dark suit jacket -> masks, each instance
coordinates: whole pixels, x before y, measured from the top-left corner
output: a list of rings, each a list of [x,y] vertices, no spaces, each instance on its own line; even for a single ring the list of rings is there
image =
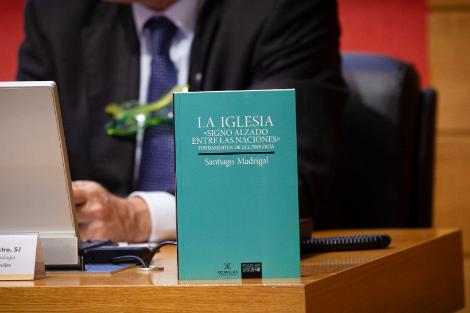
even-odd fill
[[[206,0],[199,14],[191,55],[189,82],[192,90],[211,90],[281,88],[296,88],[297,97],[299,173],[301,216],[315,215],[315,225],[322,227],[338,225],[339,217],[332,207],[329,192],[332,182],[337,142],[340,136],[340,120],[345,93],[341,76],[338,48],[339,31],[335,0]],[[72,178],[98,181],[114,193],[125,195],[134,189],[132,185],[135,137],[111,137],[105,134],[103,127],[109,118],[104,112],[104,107],[111,102],[138,98],[139,82],[139,46],[130,6],[93,0],[32,0],[27,3],[25,13],[25,39],[19,51],[19,67],[17,76],[18,80],[55,80],[58,84]]]

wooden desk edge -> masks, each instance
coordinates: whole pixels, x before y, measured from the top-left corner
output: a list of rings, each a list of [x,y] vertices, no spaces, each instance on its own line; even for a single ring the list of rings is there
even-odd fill
[[[441,229],[442,233],[432,240],[414,244],[409,248],[398,252],[385,258],[380,258],[342,273],[341,277],[334,275],[321,280],[316,284],[310,284],[306,286],[306,306],[308,312],[318,311],[323,313],[344,311],[365,313],[370,312],[454,312],[464,307],[465,303],[464,289],[462,231],[454,228]],[[389,300],[391,296],[401,300],[391,304]],[[368,284],[362,284],[366,277]]]
[[[209,285],[196,286],[186,285],[157,286],[105,285],[24,287],[1,287],[0,292],[0,311],[11,311],[12,305],[17,312],[101,312],[111,310],[115,313],[131,310],[145,312],[157,311],[162,312],[251,312],[339,312],[343,311],[364,313],[371,312],[452,312],[463,307],[463,283],[462,234],[459,230],[439,231],[436,235],[390,255],[318,280],[304,284],[274,285],[213,286]],[[395,298],[400,300],[390,304],[390,298]]]

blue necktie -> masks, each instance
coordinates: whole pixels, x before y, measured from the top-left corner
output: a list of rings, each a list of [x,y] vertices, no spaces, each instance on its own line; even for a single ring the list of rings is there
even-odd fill
[[[159,125],[146,128],[143,139],[141,160],[138,184],[138,190],[145,191],[163,191],[172,192],[174,188],[174,148],[173,125],[169,123],[165,123]],[[169,49],[172,40],[178,29],[167,17],[162,16],[153,18],[146,23],[145,27],[150,33],[149,47],[152,55],[151,66],[151,73],[147,100],[149,103],[158,99],[176,85],[177,81],[177,71],[169,56]]]

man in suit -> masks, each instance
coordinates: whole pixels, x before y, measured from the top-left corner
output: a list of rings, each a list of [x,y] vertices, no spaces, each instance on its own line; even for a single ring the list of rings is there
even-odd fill
[[[339,224],[337,212],[332,209],[329,192],[332,183],[336,148],[340,135],[342,107],[346,94],[341,76],[338,46],[339,30],[335,0],[235,0],[144,0],[130,4],[125,0],[110,2],[95,0],[32,0],[27,3],[25,13],[25,39],[19,51],[19,67],[17,76],[18,80],[55,80],[58,84],[73,186],[81,237],[85,239],[109,239],[120,241],[164,240],[175,236],[175,203],[171,192],[130,193],[137,190],[141,157],[138,152],[145,143],[140,136],[116,137],[107,135],[102,127],[110,120],[103,110],[108,103],[148,97],[148,87],[152,76],[147,68],[150,64],[145,32],[146,18],[163,15],[176,30],[167,53],[174,65],[178,83],[187,82],[191,91],[287,88],[296,88],[299,168],[299,193],[301,216],[313,216],[317,226],[330,227]]]

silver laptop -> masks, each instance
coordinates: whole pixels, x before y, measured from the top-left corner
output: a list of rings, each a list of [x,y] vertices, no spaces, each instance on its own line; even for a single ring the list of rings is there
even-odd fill
[[[72,197],[71,184],[57,89],[55,82],[0,82],[0,232],[39,232],[47,266],[77,267],[81,264],[78,252],[79,244]]]

